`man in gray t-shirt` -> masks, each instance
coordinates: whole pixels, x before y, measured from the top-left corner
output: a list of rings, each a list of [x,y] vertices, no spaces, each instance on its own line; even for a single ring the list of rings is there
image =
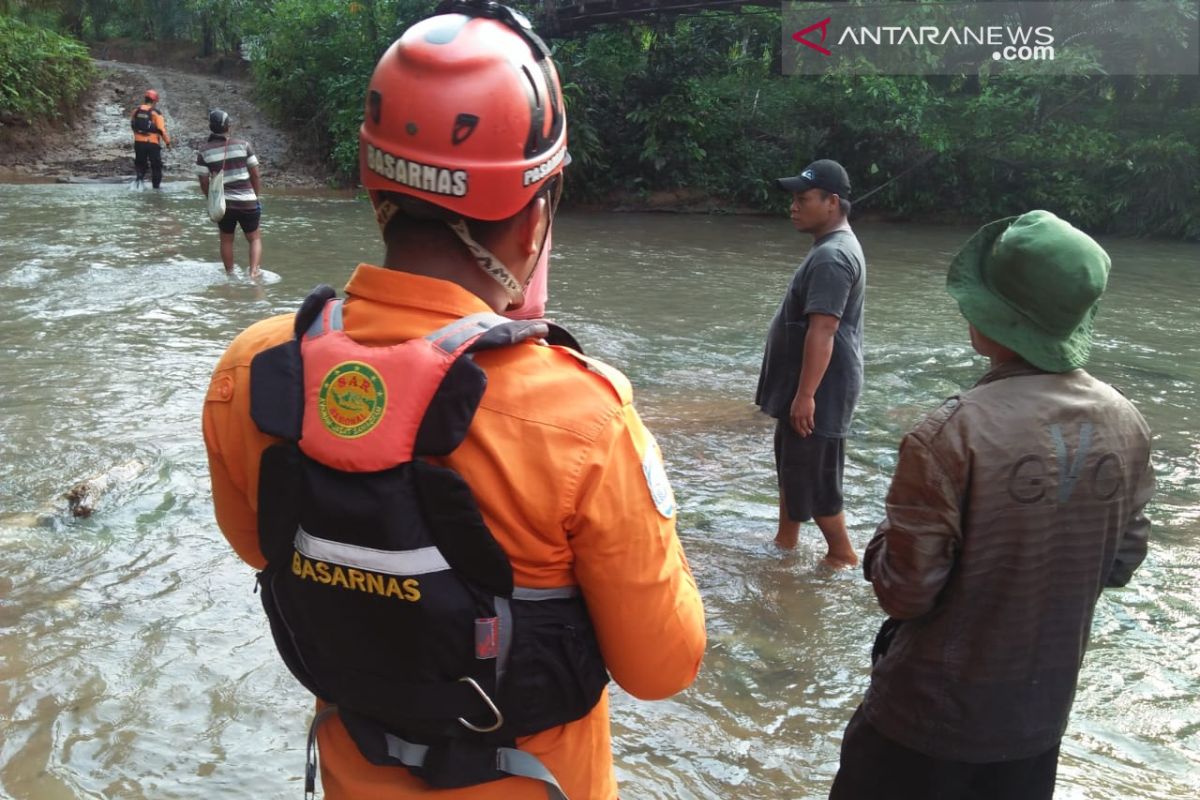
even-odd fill
[[[844,465],[844,443],[863,381],[862,321],[867,269],[862,249],[848,222],[850,185],[845,169],[837,162],[825,159],[810,164],[799,176],[778,179],[776,184],[793,195],[790,213],[794,227],[813,236],[814,245],[796,272],[769,329],[755,401],[766,414],[776,418],[775,453],[780,493],[779,527],[774,542],[787,550],[796,547],[801,522],[814,520],[825,538],[828,551],[823,562],[836,568],[856,566],[858,559],[845,528],[841,482]]]

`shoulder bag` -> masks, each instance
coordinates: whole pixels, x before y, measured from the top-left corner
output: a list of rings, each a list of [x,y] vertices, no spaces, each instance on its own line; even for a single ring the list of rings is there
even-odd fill
[[[224,217],[226,210],[226,204],[223,185],[224,179],[225,155],[228,149],[228,137],[226,143],[222,158],[220,169],[211,175],[208,189],[207,200],[208,213],[212,222],[220,222]]]

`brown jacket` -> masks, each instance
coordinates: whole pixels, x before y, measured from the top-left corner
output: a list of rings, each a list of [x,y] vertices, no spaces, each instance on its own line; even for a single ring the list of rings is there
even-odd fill
[[[1021,361],[993,367],[970,391],[949,400],[905,436],[887,500],[887,515],[867,549],[863,569],[886,613],[902,621],[886,655],[875,664],[863,708],[867,718],[882,735],[931,757],[969,762],[995,762],[1034,756],[1055,746],[1065,730],[1096,603],[1103,588],[1125,585],[1145,556],[1150,525],[1143,511],[1153,491],[1149,429],[1139,412],[1119,392],[1080,369],[1060,374],[1044,373]]]

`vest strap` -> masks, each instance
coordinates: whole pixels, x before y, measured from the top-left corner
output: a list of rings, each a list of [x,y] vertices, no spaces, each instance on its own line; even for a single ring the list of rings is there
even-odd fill
[[[490,312],[481,312],[461,318],[442,327],[426,335],[425,338],[432,344],[447,353],[453,354],[469,341],[493,328],[507,324],[510,320]]]
[[[516,600],[539,601],[561,599],[572,599],[580,595],[579,587],[574,585],[542,589],[523,587],[513,587],[512,599]]]
[[[337,711],[336,706],[330,705],[320,710],[314,717],[309,729],[306,748],[306,761],[304,794],[305,800],[315,800],[316,781],[318,766],[316,740],[318,728],[327,718]]]
[[[549,800],[569,800],[554,775],[536,756],[512,747],[495,747],[494,752],[494,770],[508,776],[529,778],[545,783]],[[384,738],[387,755],[405,766],[419,770],[425,768],[431,751],[430,746],[408,741],[389,733],[384,732]],[[321,724],[339,709],[330,704],[318,712],[310,725],[307,742],[305,782],[305,800],[313,800],[318,769],[317,746],[317,733]]]
[[[510,776],[528,778],[540,781],[546,784],[548,796],[551,800],[569,800],[551,771],[535,756],[519,749],[507,747],[497,747],[495,751],[495,769]],[[409,742],[391,734],[385,734],[388,755],[409,767],[422,768],[429,754],[429,746]]]
[[[305,298],[295,318],[293,328],[294,338],[300,339],[314,322],[321,317],[321,313],[329,300],[336,297],[336,290],[327,284],[318,284]]]
[[[497,685],[503,685],[505,681],[511,649],[514,633],[514,620],[510,600],[496,595],[494,602],[498,625],[498,643],[495,673]]]
[[[494,605],[498,620],[498,655],[496,665],[496,680],[498,685],[503,685],[507,673],[514,631],[514,622],[511,601],[538,601],[564,599],[571,599],[579,596],[578,586],[569,586],[541,589],[522,587],[513,587],[511,599],[499,596],[494,597]]]
[[[549,800],[569,800],[550,770],[535,756],[530,753],[513,748],[497,748],[497,767],[500,771],[511,775],[530,778],[541,781],[546,784]]]

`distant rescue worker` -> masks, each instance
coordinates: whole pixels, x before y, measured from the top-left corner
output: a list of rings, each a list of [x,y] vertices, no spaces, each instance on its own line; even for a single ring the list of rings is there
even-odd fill
[[[157,108],[159,95],[156,90],[150,89],[145,92],[144,101],[132,113],[130,120],[134,138],[136,181],[140,184],[144,181],[147,170],[151,171],[153,189],[160,188],[163,172],[161,153],[162,145],[172,146],[166,127],[165,118]]]
[[[836,800],[1046,800],[1054,793],[1060,742],[1067,724],[1098,598],[1104,588],[1125,586],[1146,555],[1150,524],[1144,513],[1153,491],[1150,433],[1142,416],[1120,392],[1083,370],[1089,358],[1094,318],[1111,269],[1109,256],[1092,238],[1047,211],[1033,211],[984,225],[951,261],[947,284],[969,326],[971,344],[992,366],[972,388],[948,400],[904,437],[886,503],[886,517],[865,552],[864,572],[889,618],[877,637],[870,687],[844,734],[839,770],[830,796]]]
[[[543,320],[515,320],[547,245],[567,163],[566,119],[559,78],[546,46],[519,12],[489,1],[463,0],[410,27],[382,56],[367,87],[359,166],[386,247],[382,266],[359,264],[339,300],[327,285],[310,294],[297,314],[265,319],[237,337],[218,364],[207,393],[203,419],[217,521],[235,551],[259,571],[258,588],[283,662],[318,700],[310,735],[319,744],[321,780],[327,800],[391,800],[431,796],[462,800],[615,800],[617,791],[611,746],[608,680],[643,700],[669,697],[691,684],[699,669],[706,641],[702,601],[675,530],[675,503],[656,442],[633,407],[630,383],[619,371],[582,354],[568,333]]]
[[[197,154],[196,169],[201,193],[207,197],[212,175],[223,170],[223,188],[226,206],[225,216],[218,222],[220,254],[226,273],[234,270],[234,243],[237,226],[241,227],[248,244],[249,254],[249,272],[252,277],[259,275],[262,253],[260,229],[261,211],[261,181],[258,167],[259,161],[249,141],[231,135],[232,118],[222,109],[212,109],[209,114],[210,136]]]
[[[798,176],[778,179],[775,184],[791,194],[790,217],[794,228],[813,237],[813,244],[792,278],[768,332],[755,401],[765,414],[776,419],[774,446],[779,492],[779,520],[774,544],[787,550],[796,547],[801,523],[814,520],[828,546],[822,563],[834,568],[851,567],[859,562],[846,530],[842,484],[846,440],[863,381],[862,333],[867,268],[862,248],[848,221],[850,182],[845,169],[837,161],[822,159],[809,164]]]

